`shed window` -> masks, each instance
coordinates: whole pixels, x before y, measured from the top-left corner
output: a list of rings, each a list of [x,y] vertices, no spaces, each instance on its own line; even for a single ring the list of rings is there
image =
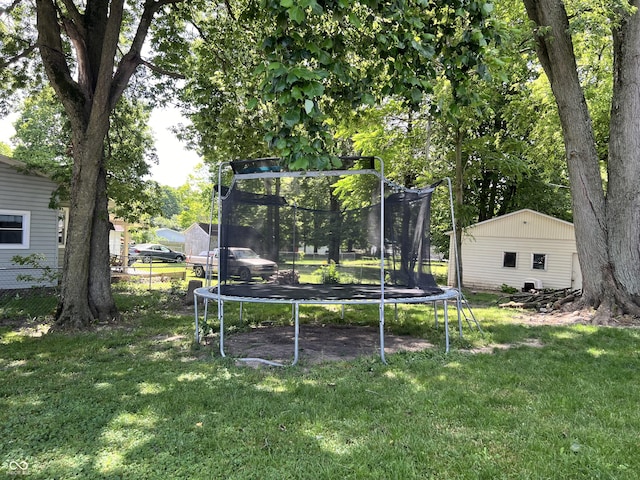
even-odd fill
[[[546,270],[546,254],[544,254],[534,253],[532,257],[532,268],[536,270]]]
[[[22,211],[18,211],[0,210],[0,249],[24,249],[29,248],[30,220],[30,212]]]
[[[514,268],[516,267],[517,256],[516,252],[504,252],[503,261],[503,267]]]

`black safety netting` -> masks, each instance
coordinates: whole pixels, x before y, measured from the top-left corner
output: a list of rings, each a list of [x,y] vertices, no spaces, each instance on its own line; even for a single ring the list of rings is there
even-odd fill
[[[220,238],[211,239],[213,245],[219,244],[219,278],[222,283],[242,281],[246,283],[270,282],[282,284],[297,283],[298,273],[313,270],[311,259],[315,260],[317,271],[327,271],[330,265],[352,274],[305,276],[301,283],[363,284],[392,286],[436,292],[438,288],[431,271],[430,215],[432,194],[437,184],[423,189],[406,189],[380,180],[376,175],[366,175],[354,181],[353,176],[338,177],[242,179],[242,174],[237,174],[231,187],[217,187],[221,208],[218,213]],[[269,268],[255,259],[240,261],[248,253],[277,264],[278,273],[271,274]],[[384,211],[384,226],[381,230],[381,212]],[[354,190],[354,194],[344,194],[350,188]],[[282,281],[288,274],[290,281]],[[385,270],[381,275],[382,262]]]

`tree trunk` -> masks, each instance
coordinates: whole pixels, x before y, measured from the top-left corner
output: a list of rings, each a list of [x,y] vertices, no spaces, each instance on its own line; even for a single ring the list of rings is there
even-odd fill
[[[87,0],[83,2],[62,2],[66,8],[61,8],[52,0],[36,0],[38,46],[43,65],[50,83],[64,107],[71,125],[74,163],[71,190],[69,221],[61,293],[54,329],[74,329],[85,328],[95,320],[108,320],[118,316],[110,286],[109,251],[109,229],[104,158],[104,146],[109,127],[109,117],[137,68],[142,63],[141,52],[154,16],[160,10],[184,0],[144,1],[137,27],[130,25],[134,37],[127,39],[128,51],[119,49],[126,0]],[[68,49],[63,39],[71,44],[72,48]]]
[[[617,292],[621,291],[625,294],[616,300],[628,311],[640,304],[640,164],[638,156],[640,151],[640,94],[637,85],[640,80],[640,15],[636,13],[621,20],[620,26],[613,31],[614,78],[610,125],[609,159],[608,164],[608,185],[606,203],[608,238],[608,249]],[[632,3],[636,8],[640,2],[636,0]],[[629,299],[633,305],[626,305]]]
[[[88,138],[83,141],[85,148],[74,148],[74,171],[71,190],[72,194],[68,234],[66,244],[60,302],[58,306],[54,330],[73,330],[84,329],[97,321],[111,321],[119,316],[111,290],[110,274],[109,233],[110,229],[106,188],[106,173],[103,163],[103,150],[104,136],[108,127],[108,117],[103,117],[105,124],[98,131],[98,138]]]
[[[277,263],[279,262],[280,243],[281,237],[281,215],[280,206],[279,204],[274,207],[275,210],[274,215],[274,241],[273,256],[272,260]],[[281,180],[276,177],[275,195],[280,198],[281,190]],[[292,250],[295,252],[295,245]]]
[[[638,282],[638,263],[631,265],[629,254],[635,249],[637,261],[638,237],[638,190],[630,185],[638,180],[633,165],[637,160],[630,161],[628,157],[621,158],[622,151],[632,148],[637,158],[638,125],[638,113],[637,91],[633,91],[638,78],[637,42],[638,14],[626,19],[619,31],[615,56],[614,104],[612,111],[609,160],[608,197],[606,201],[591,121],[583,91],[580,85],[567,14],[561,0],[523,0],[529,17],[540,28],[536,36],[538,56],[548,78],[557,103],[563,132],[572,198],[576,240],[583,281],[582,304],[601,309],[596,321],[621,307],[622,311],[636,314],[640,311],[632,299],[630,285]],[[630,103],[623,108],[615,103],[622,101]],[[631,282],[629,274],[636,276]],[[635,230],[635,237],[628,236]],[[623,125],[627,120],[632,125]],[[633,221],[634,225],[624,225]]]
[[[98,178],[102,156],[102,142],[98,143],[99,152],[95,143],[85,140],[74,144],[74,164],[72,181],[69,225],[66,242],[60,302],[58,308],[54,329],[78,329],[85,328],[95,320],[95,311],[91,307],[89,301],[89,275],[91,260],[91,241],[86,240],[92,238],[96,197],[96,192],[95,188]]]
[[[95,319],[102,322],[116,320],[119,316],[111,290],[111,282],[110,259],[109,242],[110,226],[108,208],[108,200],[106,188],[106,171],[103,166],[99,171],[97,183],[95,212],[93,216],[93,228],[91,238],[91,249],[89,279],[89,304]]]
[[[274,248],[275,228],[274,213],[275,213],[273,205],[267,205],[266,209],[265,228],[264,251],[259,253],[264,255],[271,260],[276,260],[273,258]],[[266,195],[273,195],[273,183],[271,179],[268,178],[263,180]]]

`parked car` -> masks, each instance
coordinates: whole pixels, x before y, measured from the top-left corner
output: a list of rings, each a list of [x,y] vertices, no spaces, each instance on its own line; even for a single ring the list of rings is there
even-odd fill
[[[260,257],[256,252],[249,248],[229,247],[229,260],[228,265],[229,271],[229,275],[238,277],[243,281],[249,281],[252,277],[257,276],[267,280],[278,271],[277,263]],[[197,255],[188,256],[186,261],[188,266],[192,266],[195,275],[200,278],[204,277],[207,266],[211,269],[213,273],[217,273],[218,269],[218,260],[217,249],[208,252],[204,251]]]
[[[135,261],[141,261],[146,263],[150,263],[154,261],[165,262],[183,262],[186,258],[185,253],[173,250],[166,246],[159,244],[140,244],[130,247],[128,265],[132,265]]]

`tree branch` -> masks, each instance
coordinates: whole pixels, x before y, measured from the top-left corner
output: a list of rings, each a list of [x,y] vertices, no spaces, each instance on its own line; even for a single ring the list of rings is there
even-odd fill
[[[87,98],[92,97],[93,80],[91,70],[88,48],[86,41],[87,33],[83,19],[73,3],[68,0],[62,0],[67,9],[67,15],[58,6],[57,11],[63,27],[72,45],[76,52],[77,60],[78,84],[80,87],[85,89]]]
[[[3,69],[14,63],[15,63],[19,60],[28,56],[37,48],[37,44],[33,44],[26,47],[23,51],[16,55],[7,59],[6,61],[0,62],[0,69]]]
[[[524,0],[525,7],[529,18],[534,22],[536,26],[534,32],[537,53],[540,61],[548,77],[552,80],[549,53],[546,42],[549,35],[548,27],[544,22],[542,15],[540,11],[538,2],[534,0]]]
[[[37,43],[45,70],[52,86],[66,109],[72,122],[80,118],[84,118],[84,109],[87,99],[86,94],[73,79],[67,63],[62,43],[60,26],[58,22],[58,13],[52,0],[36,0],[38,37]],[[77,132],[82,130],[82,125],[73,125]]]
[[[155,13],[164,6],[169,5],[182,3],[186,0],[146,0],[144,10],[140,19],[139,25],[129,50],[123,57],[114,76],[110,97],[110,101],[113,108],[127,86],[130,79],[138,65],[145,63],[140,56],[144,42],[146,38]]]
[[[112,73],[114,68],[115,55],[118,45],[122,24],[124,5],[125,0],[113,0],[110,5],[109,14],[104,34],[100,60],[100,67],[96,84],[94,102],[94,108],[91,115],[109,115],[109,112],[114,108],[118,100],[112,101],[111,96],[113,81]]]
[[[175,79],[186,79],[186,76],[177,72],[173,72],[162,68],[145,60],[139,59],[139,64],[143,65],[155,72]]]
[[[200,36],[205,42],[205,43],[209,43],[208,37],[204,31],[197,22],[192,19],[189,22],[196,30]]]
[[[232,20],[234,20],[235,22],[236,19],[233,13],[231,5],[229,1],[230,0],[224,0],[225,5],[227,9],[227,11]]]
[[[62,0],[62,2],[65,6],[67,10],[67,13],[70,19],[73,23],[77,29],[81,31],[81,33],[86,34],[84,27],[84,23],[82,13],[81,15],[76,6],[72,0]]]

